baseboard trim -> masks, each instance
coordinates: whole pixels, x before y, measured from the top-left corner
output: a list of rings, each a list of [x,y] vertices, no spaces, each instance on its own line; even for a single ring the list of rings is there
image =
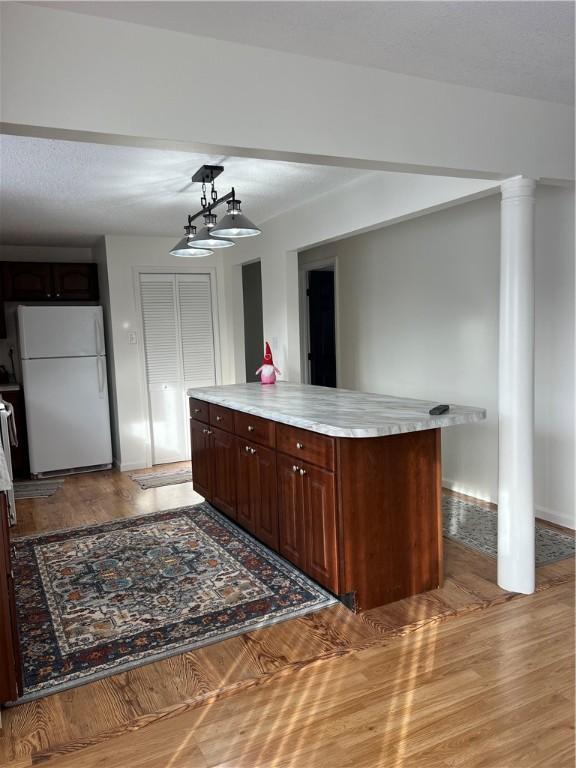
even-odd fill
[[[541,519],[572,530],[576,529],[576,518],[567,514],[538,505],[535,505],[535,515]],[[468,488],[455,481],[446,478],[442,478],[442,484],[444,488],[493,504],[497,504],[497,498],[493,498],[489,495],[481,495],[477,492],[473,492]]]
[[[576,529],[576,521],[575,516],[571,517],[555,510],[551,510],[541,506],[536,505],[535,509],[538,517],[542,519],[555,524],[572,530]]]

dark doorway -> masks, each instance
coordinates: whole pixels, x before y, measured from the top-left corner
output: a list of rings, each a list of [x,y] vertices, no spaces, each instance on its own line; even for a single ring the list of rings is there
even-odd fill
[[[314,385],[336,387],[336,357],[334,272],[330,270],[314,270],[308,272],[308,287],[309,349],[310,383]]]
[[[244,328],[245,350],[246,382],[251,382],[259,380],[255,373],[261,364],[264,350],[263,331],[262,292],[261,265],[259,261],[253,263],[242,265],[243,302],[244,308]]]

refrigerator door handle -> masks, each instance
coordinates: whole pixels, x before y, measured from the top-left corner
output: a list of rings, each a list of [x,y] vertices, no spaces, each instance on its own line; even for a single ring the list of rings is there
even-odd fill
[[[104,396],[104,388],[106,379],[105,372],[103,369],[104,362],[104,358],[98,355],[97,360],[98,386],[99,397],[102,399]]]
[[[101,322],[99,317],[95,317],[94,321],[95,325],[96,352],[97,355],[104,355],[104,348],[102,327]]]

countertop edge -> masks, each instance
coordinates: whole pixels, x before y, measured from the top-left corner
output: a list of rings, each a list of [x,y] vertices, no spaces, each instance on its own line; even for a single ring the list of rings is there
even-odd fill
[[[215,394],[211,395],[200,389],[191,388],[186,391],[188,396],[218,405],[291,426],[297,427],[333,437],[352,438],[359,438],[382,437],[394,435],[480,422],[486,419],[486,410],[481,408],[466,414],[448,414],[429,418],[426,422],[416,421],[385,425],[381,427],[347,428],[326,424],[302,417],[286,416],[258,406],[249,406],[222,395]]]

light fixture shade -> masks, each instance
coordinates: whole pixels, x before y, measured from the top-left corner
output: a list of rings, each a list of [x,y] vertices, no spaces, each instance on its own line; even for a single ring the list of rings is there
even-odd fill
[[[220,237],[214,237],[213,234],[214,230],[203,227],[198,233],[188,239],[189,245],[194,248],[224,248],[233,246],[236,244],[231,240],[223,239]]]
[[[242,212],[236,213],[227,213],[217,225],[211,229],[211,235],[221,237],[239,238],[255,236],[260,234],[261,230],[254,225]]]
[[[208,249],[196,247],[192,247],[189,242],[189,237],[185,236],[180,240],[170,252],[170,255],[178,257],[187,257],[198,258],[212,255],[213,251]]]

